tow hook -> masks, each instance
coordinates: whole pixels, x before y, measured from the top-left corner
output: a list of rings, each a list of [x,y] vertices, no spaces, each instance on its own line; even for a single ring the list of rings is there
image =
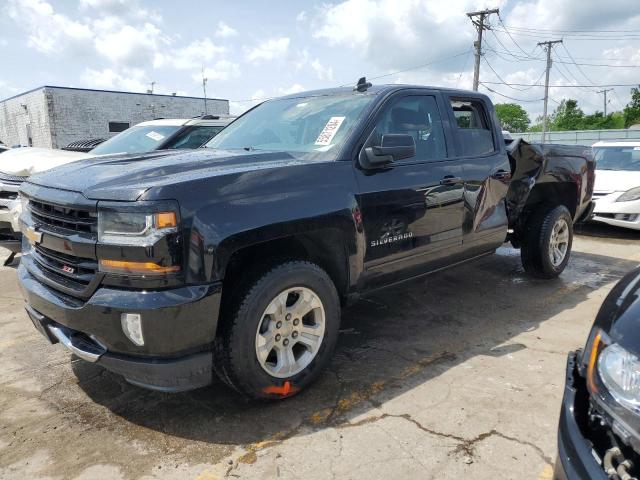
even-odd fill
[[[633,468],[633,462],[624,458],[624,455],[618,447],[612,447],[605,452],[603,464],[605,472],[611,480],[638,480],[632,476],[627,472]],[[614,467],[614,460],[617,465],[617,467]]]

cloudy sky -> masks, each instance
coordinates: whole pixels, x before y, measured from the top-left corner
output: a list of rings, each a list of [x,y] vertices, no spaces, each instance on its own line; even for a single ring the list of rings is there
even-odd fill
[[[231,99],[232,112],[239,113],[261,99],[298,91],[355,83],[359,76],[378,77],[374,83],[410,83],[471,88],[473,63],[472,47],[476,32],[465,12],[486,8],[500,7],[500,18],[491,16],[492,31],[485,32],[485,50],[481,70],[482,91],[489,93],[495,102],[511,101],[500,94],[520,100],[533,119],[542,111],[543,88],[529,86],[543,82],[544,52],[536,42],[564,38],[564,45],[553,48],[554,66],[551,74],[550,109],[563,98],[577,98],[585,111],[602,110],[601,86],[640,83],[640,6],[637,0],[478,0],[351,0],[327,2],[284,0],[263,1],[161,0],[0,0],[0,99],[44,84],[145,92],[155,81],[154,92],[201,96],[202,92],[202,67],[208,80],[208,96]],[[629,101],[629,86],[619,86],[610,95],[610,110],[618,110]]]

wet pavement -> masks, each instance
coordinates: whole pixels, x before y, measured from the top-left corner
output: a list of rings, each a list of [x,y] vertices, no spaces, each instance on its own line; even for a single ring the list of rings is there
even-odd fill
[[[337,352],[329,370],[310,389],[287,401],[269,404],[248,402],[220,384],[184,394],[164,394],[141,389],[98,367],[74,358],[60,346],[50,346],[34,329],[24,311],[16,282],[15,267],[0,267],[0,478],[67,479],[121,479],[319,478],[452,478],[517,478],[550,479],[556,450],[555,440],[567,352],[582,346],[601,302],[616,281],[640,262],[640,233],[590,225],[580,229],[568,269],[557,281],[531,280],[521,269],[518,251],[503,247],[497,254],[379,293],[345,310]]]

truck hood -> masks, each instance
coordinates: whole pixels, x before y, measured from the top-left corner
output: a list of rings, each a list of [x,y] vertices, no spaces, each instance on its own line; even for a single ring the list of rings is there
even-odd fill
[[[0,156],[0,172],[17,176],[28,176],[51,169],[64,164],[91,157],[91,154],[77,152],[35,147],[25,147],[8,150]]]
[[[233,151],[206,149],[180,151],[168,150],[140,154],[97,157],[64,165],[50,171],[39,174],[29,178],[28,182],[37,185],[82,193],[87,199],[100,200],[133,201],[138,199],[150,188],[197,180],[204,178],[293,165],[304,164],[309,162],[296,159],[286,152]]]
[[[596,174],[594,191],[599,192],[623,192],[635,187],[640,187],[640,171],[626,171],[600,170],[596,169]]]

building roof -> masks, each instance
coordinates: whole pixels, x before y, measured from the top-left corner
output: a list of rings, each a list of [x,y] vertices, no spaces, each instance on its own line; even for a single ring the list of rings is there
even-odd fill
[[[46,89],[69,90],[87,92],[109,93],[133,95],[140,95],[156,97],[163,97],[187,99],[195,99],[204,101],[204,97],[200,97],[186,96],[149,93],[143,92],[131,92],[112,90],[91,89],[85,88],[67,87],[47,85],[44,85],[1,100],[0,103],[23,96],[24,95],[40,90]],[[227,99],[213,98],[207,97],[207,100],[218,101],[228,101]]]

